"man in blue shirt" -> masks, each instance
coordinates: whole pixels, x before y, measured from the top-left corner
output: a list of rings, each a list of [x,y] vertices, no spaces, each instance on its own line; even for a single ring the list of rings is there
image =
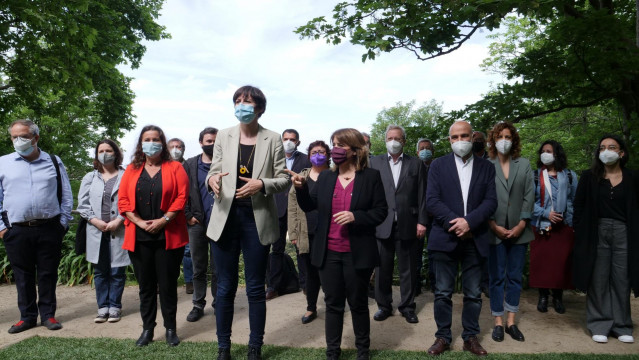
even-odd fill
[[[16,120],[10,125],[9,130],[16,152],[0,157],[0,211],[3,220],[0,224],[0,236],[3,240],[9,261],[11,263],[18,294],[18,305],[21,315],[20,321],[9,329],[8,333],[18,333],[36,326],[39,312],[42,325],[51,330],[57,330],[63,327],[55,318],[57,273],[61,255],[62,239],[68,228],[73,202],[70,183],[65,169],[59,157],[54,158],[38,148],[39,130],[36,124],[28,120]],[[59,171],[53,162],[57,161]],[[38,286],[36,295],[36,275]]]

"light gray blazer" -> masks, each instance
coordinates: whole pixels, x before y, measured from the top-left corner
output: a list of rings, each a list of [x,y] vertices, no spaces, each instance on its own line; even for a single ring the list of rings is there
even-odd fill
[[[510,228],[514,227],[522,219],[529,220],[532,216],[535,200],[535,195],[533,173],[529,161],[524,158],[510,159],[509,179],[506,180],[497,156],[495,159],[488,159],[495,165],[496,176],[495,180],[498,205],[494,214],[491,218],[500,226],[505,227],[507,217]],[[528,224],[520,237],[513,242],[516,244],[523,244],[528,243],[534,239],[534,235],[531,228],[530,224]],[[502,242],[495,234],[491,232],[490,240],[490,244],[496,245]]]
[[[97,218],[101,219],[102,198],[104,191],[105,184],[99,172],[95,170],[85,175],[82,180],[78,196],[78,205],[77,210],[83,218],[88,221],[93,218]],[[122,249],[124,238],[124,226],[122,225],[110,234],[110,239],[111,267],[118,267],[127,266],[131,263],[127,251]],[[86,250],[86,257],[88,261],[94,264],[98,264],[102,232],[90,223],[87,223],[86,235],[87,239]],[[111,194],[111,220],[118,218],[122,218],[118,211],[118,191],[122,175],[125,171],[120,169],[118,173],[116,183]]]
[[[254,179],[261,179],[264,184],[264,192],[259,192],[251,197],[253,211],[259,238],[262,245],[270,245],[279,239],[279,224],[274,196],[275,193],[286,191],[290,185],[290,180],[286,172],[285,157],[280,135],[259,125],[257,140],[254,156],[253,170],[250,175]],[[227,176],[222,177],[220,196],[216,197],[207,231],[207,236],[215,241],[219,240],[225,225],[236,191],[236,182],[238,174],[238,152],[240,140],[240,124],[236,126],[221,130],[217,136],[214,147],[211,167],[206,179],[207,186],[210,177],[215,174],[229,172]]]

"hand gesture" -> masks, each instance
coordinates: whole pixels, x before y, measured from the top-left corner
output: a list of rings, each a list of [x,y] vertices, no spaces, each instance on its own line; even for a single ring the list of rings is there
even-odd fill
[[[147,225],[146,231],[150,233],[155,234],[159,233],[165,226],[167,222],[164,218],[159,218],[161,219],[149,220],[145,221]]]
[[[463,237],[466,233],[470,232],[470,228],[465,218],[462,217],[451,220],[449,223],[452,225],[448,232],[454,232],[457,237]]]
[[[110,232],[114,231],[122,224],[123,220],[119,219],[121,218],[117,218],[107,223],[104,232]]]
[[[285,171],[290,175],[290,178],[293,184],[296,188],[302,188],[305,182],[306,182],[306,178],[290,170],[286,169]]]
[[[562,213],[554,212],[556,211],[551,211],[549,217],[549,221],[550,219],[551,223],[556,224],[560,223],[563,221],[563,217]]]
[[[342,211],[333,215],[334,222],[338,224],[339,225],[346,225],[346,224],[354,222],[354,216],[352,212],[348,211]]]
[[[263,186],[263,182],[261,180],[257,179],[248,178],[240,176],[241,177],[237,177],[242,181],[246,182],[246,184],[240,188],[236,190],[236,198],[240,199],[244,198],[248,198],[252,196],[261,190]]]
[[[104,221],[102,220],[97,218],[93,218],[91,221],[91,224],[95,226],[96,228],[102,232],[105,232],[109,230],[107,230],[107,226],[108,224]]]
[[[222,173],[216,174],[210,177],[208,183],[209,186],[213,191],[216,197],[219,197],[219,195],[221,187],[221,181],[222,177],[226,176],[230,173],[227,172],[226,173]]]
[[[187,221],[187,224],[190,226],[192,226],[196,224],[199,224],[199,221],[194,217],[193,217]]]

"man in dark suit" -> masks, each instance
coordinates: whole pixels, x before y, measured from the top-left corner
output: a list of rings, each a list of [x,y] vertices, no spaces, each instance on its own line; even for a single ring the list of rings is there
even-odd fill
[[[401,126],[389,125],[386,131],[385,140],[388,153],[371,158],[370,163],[372,168],[380,172],[388,205],[388,213],[383,223],[377,226],[376,231],[377,244],[380,256],[380,265],[376,268],[375,279],[375,297],[378,307],[373,320],[382,321],[392,315],[392,284],[395,254],[397,253],[400,282],[401,298],[397,308],[408,323],[418,323],[418,318],[415,312],[415,280],[417,276],[417,258],[419,254],[418,238],[424,238],[427,220],[424,206],[426,185],[425,168],[419,159],[402,152],[406,141],[405,131]]]
[[[438,355],[449,349],[452,338],[451,330],[452,316],[452,297],[459,264],[461,264],[464,296],[462,318],[464,350],[480,356],[488,354],[480,344],[477,337],[480,331],[479,319],[482,303],[480,285],[482,259],[488,255],[489,241],[489,231],[488,220],[497,208],[494,165],[472,153],[472,129],[469,123],[461,120],[453,124],[449,131],[449,140],[452,146],[453,153],[434,160],[429,170],[426,206],[434,218],[427,248],[433,259],[436,279],[434,309],[434,315],[437,326],[436,341],[428,350],[429,355]]]
[[[272,252],[269,258],[269,271],[267,275],[267,281],[269,285],[266,294],[266,300],[270,300],[278,296],[280,291],[284,285],[284,253],[286,245],[287,223],[288,191],[283,191],[274,195],[278,212],[280,232],[280,236],[277,242],[272,245]],[[283,145],[285,152],[287,169],[297,173],[301,172],[301,170],[312,166],[306,154],[296,150],[300,143],[298,130],[292,129],[285,129],[282,134]],[[305,290],[305,269],[299,268],[300,286]]]

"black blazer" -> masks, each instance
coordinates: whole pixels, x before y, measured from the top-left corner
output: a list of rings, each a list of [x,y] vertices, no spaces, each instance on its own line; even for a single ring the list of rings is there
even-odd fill
[[[198,220],[201,225],[206,227],[206,223],[204,217],[203,205],[200,193],[198,179],[198,160],[202,157],[202,153],[186,160],[183,164],[183,166],[188,176],[190,189],[189,190],[189,197],[185,206],[185,214],[187,221],[194,217]]]
[[[416,240],[416,228],[418,223],[426,226],[428,222],[425,205],[426,175],[426,169],[419,158],[412,157],[404,153],[397,187],[395,185],[387,154],[379,155],[370,159],[371,168],[376,169],[380,172],[388,205],[388,212],[386,218],[376,229],[376,238],[387,239],[392,235],[392,229],[395,218],[395,211],[397,215],[397,221],[396,236],[398,240]]]
[[[349,240],[355,269],[371,269],[377,266],[379,262],[379,255],[375,235],[375,227],[383,221],[387,214],[388,205],[385,198],[381,176],[377,170],[367,168],[356,172],[353,187],[353,195],[351,200],[350,209],[354,216],[355,222],[348,224]],[[311,264],[319,268],[323,266],[327,251],[327,238],[332,218],[332,202],[334,190],[338,179],[338,173],[331,170],[326,170],[320,173],[316,184],[310,192],[306,184],[301,188],[296,189],[298,204],[306,212],[318,209],[318,222],[314,240],[311,249]]]
[[[296,150],[293,154],[293,158],[294,158],[292,167],[290,170],[296,173],[300,173],[303,169],[312,167],[312,165],[309,160],[307,154],[300,152]],[[278,214],[278,218],[285,217],[287,213],[288,203],[288,194],[291,186],[290,184],[286,191],[281,192],[274,194]]]

